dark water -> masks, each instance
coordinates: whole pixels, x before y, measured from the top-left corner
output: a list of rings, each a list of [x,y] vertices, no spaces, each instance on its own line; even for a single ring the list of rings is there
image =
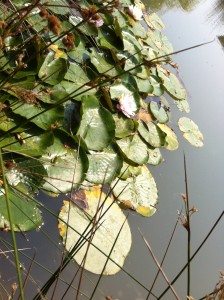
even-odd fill
[[[149,289],[155,276],[157,269],[139,233],[139,227],[149,242],[159,261],[161,260],[177,218],[177,210],[182,209],[183,203],[180,195],[185,192],[183,160],[183,152],[186,154],[190,200],[192,206],[198,208],[199,212],[192,217],[192,254],[199,245],[223,210],[224,204],[224,157],[224,50],[216,38],[212,44],[176,55],[173,59],[179,64],[181,77],[189,93],[191,109],[190,116],[199,126],[205,137],[205,146],[200,149],[196,149],[191,146],[180,136],[180,149],[174,152],[164,153],[165,162],[159,166],[151,170],[157,182],[159,191],[159,204],[158,211],[151,219],[143,218],[131,213],[129,220],[134,238],[131,252],[126,261],[125,268],[144,285]],[[165,33],[176,50],[188,47],[215,39],[217,35],[224,35],[224,1],[216,0],[201,1],[197,0],[191,1],[160,1],[148,0],[148,5],[160,14],[166,26]],[[212,291],[219,277],[219,272],[224,270],[224,218],[192,263],[191,276],[191,294],[197,299]],[[146,300],[147,292],[121,271],[117,276],[103,278],[98,291],[94,299],[103,299],[107,295],[111,295],[113,299],[126,300]],[[60,262],[61,255],[42,233],[36,232],[31,234],[27,234],[28,242],[23,237],[19,241],[19,246],[33,248],[23,252],[31,257],[36,253],[35,260],[42,264],[49,270],[54,271]],[[171,281],[186,262],[187,256],[187,231],[179,224],[164,265],[164,270]],[[9,267],[8,260],[0,256],[0,267],[2,282],[7,286],[16,280],[15,267]],[[57,220],[46,212],[44,216],[46,221],[43,228],[60,248],[57,226]],[[34,264],[32,270],[32,275],[39,285],[49,277],[49,272]],[[98,277],[86,272],[81,290],[90,296],[93,285],[90,281],[96,282]],[[180,299],[186,299],[186,271],[174,286]],[[61,202],[56,199],[49,199],[41,194],[39,197],[46,206],[57,213],[61,206]],[[70,264],[61,276],[67,281],[71,281],[77,268],[76,264]],[[153,291],[158,297],[167,285],[161,275]],[[61,283],[53,299],[60,299],[65,290],[66,285]],[[36,290],[35,284],[29,283],[27,300],[32,298]],[[75,299],[76,292],[72,287],[64,299]],[[177,130],[177,120],[178,112],[173,115],[173,128]],[[162,299],[175,299],[172,293],[168,292]],[[21,260],[28,269],[29,260],[21,256]],[[9,239],[8,235],[2,232],[1,237]],[[88,299],[83,295],[79,299]],[[78,286],[76,281],[73,286]],[[149,299],[155,298],[151,295]]]

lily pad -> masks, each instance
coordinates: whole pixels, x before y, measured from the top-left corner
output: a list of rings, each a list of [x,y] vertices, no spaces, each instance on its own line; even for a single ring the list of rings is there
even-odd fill
[[[178,149],[179,143],[177,137],[175,133],[172,129],[173,128],[171,128],[165,124],[157,124],[161,130],[167,134],[166,138],[164,139],[166,139],[166,143],[167,143],[166,149],[170,150],[174,150]]]
[[[121,153],[127,161],[133,164],[143,164],[147,162],[148,160],[148,155],[147,146],[142,140],[138,134],[135,134],[135,135],[131,137],[127,137],[116,141]]]
[[[98,151],[102,150],[107,147],[115,135],[115,123],[111,113],[109,111],[99,104],[99,102],[97,98],[93,96],[83,96],[83,103],[82,107],[83,113],[81,122],[77,134],[81,136],[85,142],[88,148],[92,150]]]
[[[51,85],[55,85],[61,82],[63,79],[67,71],[68,62],[66,59],[62,58],[55,58],[55,54],[52,50],[46,57],[39,71],[39,78],[45,82]]]
[[[163,85],[167,91],[174,99],[185,100],[187,97],[186,91],[181,84],[178,78],[173,74],[159,66],[157,68],[158,75],[162,81],[163,83]]]
[[[132,134],[134,134],[133,133],[135,129],[135,124],[133,120],[125,117],[120,113],[118,114],[113,114],[113,116],[115,123],[116,127],[115,130],[115,135],[117,138],[121,138],[126,137]]]
[[[93,152],[92,151],[90,155],[88,155],[89,163],[89,167],[88,171],[86,175],[86,180],[90,181],[92,183],[100,184],[105,183],[103,184],[111,182],[114,178],[119,172],[121,168],[122,164],[122,160],[121,159],[115,152],[109,151],[104,150],[103,152]]]
[[[84,180],[88,167],[88,160],[86,155],[82,151],[78,153],[77,150],[67,149],[66,154],[54,157],[50,162],[45,162],[44,166],[47,171],[48,176],[44,177],[45,181],[43,188],[48,191],[58,194],[63,193],[67,193],[74,189],[78,187],[80,183]]]
[[[183,117],[179,119],[178,124],[179,128],[184,134],[183,133],[184,138],[188,140],[190,144],[191,144],[196,147],[202,147],[203,145],[203,135],[200,131],[197,125],[190,119],[186,117]]]
[[[59,215],[59,231],[67,250],[70,251],[75,246],[77,242],[83,234],[90,222],[89,217],[93,218],[100,206],[100,215],[102,216],[99,222],[100,225],[95,232],[87,253],[88,240],[74,256],[75,261],[79,264],[81,264],[87,252],[84,268],[87,270],[96,274],[112,275],[120,271],[119,266],[123,267],[126,258],[130,250],[132,241],[130,228],[126,220],[125,223],[125,216],[117,204],[98,189],[91,191],[85,191],[87,203],[89,208],[85,211],[85,213],[74,205],[64,201],[64,204]],[[111,250],[112,250],[110,257],[113,261],[108,260],[105,269],[104,267]],[[124,225],[120,233],[119,232],[124,222]],[[69,227],[65,224],[69,222]],[[113,262],[114,260],[117,264],[117,265]],[[115,242],[118,235],[116,243]]]
[[[166,140],[165,142],[166,134],[157,126],[159,125],[155,124],[152,122],[145,123],[144,121],[139,120],[139,125],[138,130],[142,138],[149,144],[153,147],[158,148],[165,146]]]
[[[148,154],[149,156],[148,161],[147,163],[151,165],[157,165],[162,162],[163,159],[162,156],[161,152],[159,148],[156,148],[152,149],[148,148]]]
[[[4,138],[0,143],[0,147],[4,148],[8,151],[10,151],[14,152],[31,156],[41,156],[45,151],[45,149],[53,143],[53,136],[52,132],[47,132],[43,133],[40,131],[34,130],[30,131],[19,133],[21,134],[15,134],[15,136],[9,137]]]
[[[130,177],[125,180],[120,179],[116,179],[111,185],[114,194],[117,199],[122,202],[127,202],[131,203],[131,209],[135,210],[144,216],[148,217],[152,215],[156,212],[156,206],[158,198],[158,194],[156,184],[153,177],[149,171],[146,166],[140,166],[140,175]]]
[[[32,200],[28,199],[23,195],[17,192],[10,188],[8,191],[9,198],[11,206],[12,217],[13,223],[13,229],[16,231],[26,231],[34,229],[42,225],[43,221],[41,215],[41,213],[37,206]],[[8,213],[6,203],[4,190],[0,190],[0,228],[5,229],[5,230],[10,229],[10,225],[8,217]]]
[[[150,104],[150,109],[153,115],[158,121],[158,122],[163,123],[167,123],[169,120],[168,114],[167,114],[166,110],[155,101],[151,101]]]

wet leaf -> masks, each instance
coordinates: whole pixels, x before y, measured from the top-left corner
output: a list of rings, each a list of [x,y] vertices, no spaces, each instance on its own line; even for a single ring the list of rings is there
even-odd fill
[[[101,213],[98,214],[102,216],[99,222],[101,224],[94,234],[91,245],[90,245],[85,263],[85,269],[96,274],[101,274],[102,270],[104,275],[112,275],[120,271],[119,267],[111,261],[109,260],[104,271],[103,270],[106,261],[121,227],[125,220],[125,216],[117,204],[111,199],[104,194],[98,189],[91,191],[85,191],[87,203],[89,208],[84,211],[89,217],[93,218],[97,211],[98,207],[102,207]],[[84,212],[71,203],[71,205],[66,200],[58,217],[64,221],[59,220],[59,230],[64,243],[66,242],[65,246],[68,251],[72,249],[84,232],[90,221],[84,213]],[[126,221],[112,251],[111,257],[118,265],[123,266],[125,260],[130,250],[132,241],[130,228]],[[79,251],[75,254],[74,258],[77,263],[81,264],[87,250],[88,242],[86,242]],[[65,222],[69,222],[69,224],[72,228],[66,226]]]
[[[152,149],[148,148],[148,156],[149,154],[148,162],[146,163],[153,165],[157,165],[162,162],[163,158],[162,159],[162,155],[159,148],[156,148]]]
[[[70,192],[73,189],[77,188],[84,179],[88,168],[88,160],[86,155],[81,150],[79,153],[75,150],[71,149],[67,149],[66,153],[62,155],[54,157],[50,162],[45,162],[44,166],[47,172],[48,176],[43,178],[46,180],[43,186],[43,189],[57,194]]]
[[[166,138],[166,142],[167,144],[166,149],[170,150],[174,150],[178,149],[179,144],[178,141],[177,137],[175,133],[172,129],[172,128],[169,127],[165,124],[158,124],[159,128],[168,135],[166,136],[165,140]]]
[[[151,13],[149,14],[144,14],[144,19],[148,26],[152,29],[156,29],[161,31],[165,26],[161,19],[159,17],[156,13]]]
[[[150,103],[150,109],[153,115],[158,121],[158,122],[162,123],[166,123],[170,120],[169,119],[168,115],[164,108],[157,103],[158,102],[152,101]]]
[[[102,152],[92,152],[89,156],[88,154],[89,163],[89,167],[88,171],[86,175],[86,180],[91,181],[89,182],[99,184],[106,183],[110,183],[116,176],[119,172],[121,168],[122,164],[122,160],[121,159],[115,152],[109,151],[106,149]]]
[[[26,132],[27,133],[22,132],[18,135],[20,136],[16,135],[11,137],[4,138],[0,143],[0,147],[4,148],[8,151],[10,151],[31,156],[41,156],[45,151],[45,149],[53,143],[53,136],[52,132],[49,132],[43,133],[40,131],[31,130]]]
[[[113,114],[113,116],[115,123],[116,126],[115,131],[115,135],[117,138],[121,138],[126,137],[132,134],[134,134],[133,133],[135,129],[135,124],[133,120],[128,118],[127,118],[120,113],[116,114]]]
[[[37,206],[32,200],[26,199],[26,197],[18,192],[17,192],[10,188],[8,191],[10,201],[11,205],[12,218],[13,222],[13,229],[16,231],[26,231],[34,229],[42,225],[43,221],[41,215],[41,213]],[[10,229],[10,224],[8,218],[8,214],[6,204],[5,195],[3,191],[4,190],[0,190],[0,228],[5,229],[5,230]]]
[[[67,71],[68,61],[63,58],[55,58],[55,54],[52,50],[46,57],[39,71],[38,75],[41,80],[51,85],[55,85],[61,82],[63,79]]]
[[[148,158],[147,146],[146,145],[141,139],[138,134],[135,134],[135,135],[131,137],[127,137],[116,141],[121,153],[128,162],[136,164],[143,164],[147,162]]]
[[[49,109],[50,107],[44,104],[43,103],[40,107],[36,104],[29,104],[18,102],[20,103],[15,104],[14,105],[12,100],[11,102],[13,105],[13,112],[27,119],[31,119],[30,121],[35,124],[39,127],[45,130],[46,130],[50,129],[52,125],[59,124],[62,122],[64,116],[63,111],[63,106],[51,107],[53,108]]]
[[[83,113],[81,122],[77,134],[81,136],[89,149],[98,151],[103,149],[107,147],[115,135],[115,124],[112,115],[109,111],[99,104],[99,102],[97,98],[93,96],[84,96],[83,99],[83,103],[82,107]]]
[[[157,68],[158,75],[162,81],[163,83],[163,85],[169,94],[176,99],[182,100],[186,100],[187,96],[186,91],[181,84],[177,77],[173,74],[159,66]]]
[[[202,147],[204,143],[203,142],[203,135],[200,131],[197,125],[190,119],[186,117],[179,118],[178,125],[180,129],[184,134],[183,135],[189,142],[191,144],[196,147]]]
[[[152,122],[145,123],[144,121],[139,120],[139,125],[138,130],[142,138],[149,144],[153,147],[158,148],[165,146],[166,143],[165,139],[166,137],[166,133],[165,133],[159,128],[157,124],[155,124]]]
[[[158,198],[158,194],[156,184],[153,177],[145,165],[140,167],[139,166],[140,174],[130,177],[125,180],[120,179],[116,179],[111,185],[113,188],[113,194],[117,197],[119,201],[123,202],[124,201],[128,201],[132,204],[132,208],[144,216],[148,217],[152,215],[156,212],[156,205]]]

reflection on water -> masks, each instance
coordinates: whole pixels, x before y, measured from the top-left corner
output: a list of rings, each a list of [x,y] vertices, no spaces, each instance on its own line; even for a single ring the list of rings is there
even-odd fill
[[[172,8],[179,7],[186,11],[190,11],[195,8],[198,3],[200,3],[200,0],[161,0],[157,1],[153,0],[146,0],[148,1],[144,1],[146,6],[152,10],[154,10],[152,11],[168,9]],[[223,0],[219,0],[221,1]]]
[[[203,4],[207,1],[201,0],[161,0],[157,1],[153,0],[143,0],[143,1],[147,8],[151,11],[156,11],[165,12],[171,9],[180,8],[187,12],[194,11],[192,10],[196,9],[199,4]],[[222,24],[224,24],[224,0],[211,1],[214,2],[214,3],[211,10],[208,14],[208,20],[216,26]]]

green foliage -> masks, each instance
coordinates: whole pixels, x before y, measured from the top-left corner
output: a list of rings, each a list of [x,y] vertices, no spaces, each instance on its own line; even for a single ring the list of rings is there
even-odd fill
[[[0,130],[0,146],[4,154],[5,161],[9,160],[13,162],[10,170],[6,170],[6,176],[9,185],[22,187],[29,190],[32,195],[39,189],[58,194],[98,184],[117,182],[114,192],[118,199],[131,201],[131,208],[143,215],[149,216],[156,211],[157,193],[156,185],[151,174],[146,168],[146,164],[157,165],[162,161],[161,148],[172,150],[178,149],[178,142],[176,136],[169,124],[170,119],[169,104],[163,96],[166,92],[181,111],[189,112],[186,92],[178,78],[171,70],[173,64],[169,55],[174,49],[162,31],[165,26],[155,13],[142,17],[142,4],[135,4],[136,13],[130,11],[131,0],[122,0],[118,8],[117,2],[80,1],[75,9],[69,9],[69,0],[41,2],[35,6],[27,1],[17,0],[1,4],[0,9],[0,108],[1,119]],[[182,119],[179,125],[185,136],[194,146],[199,146],[201,142],[195,142],[196,137],[201,139],[196,127]],[[20,19],[10,9],[11,2],[21,13]],[[121,190],[127,183],[130,187],[122,195]],[[11,191],[11,197],[15,199],[15,194]],[[34,165],[37,158],[39,166]]]

